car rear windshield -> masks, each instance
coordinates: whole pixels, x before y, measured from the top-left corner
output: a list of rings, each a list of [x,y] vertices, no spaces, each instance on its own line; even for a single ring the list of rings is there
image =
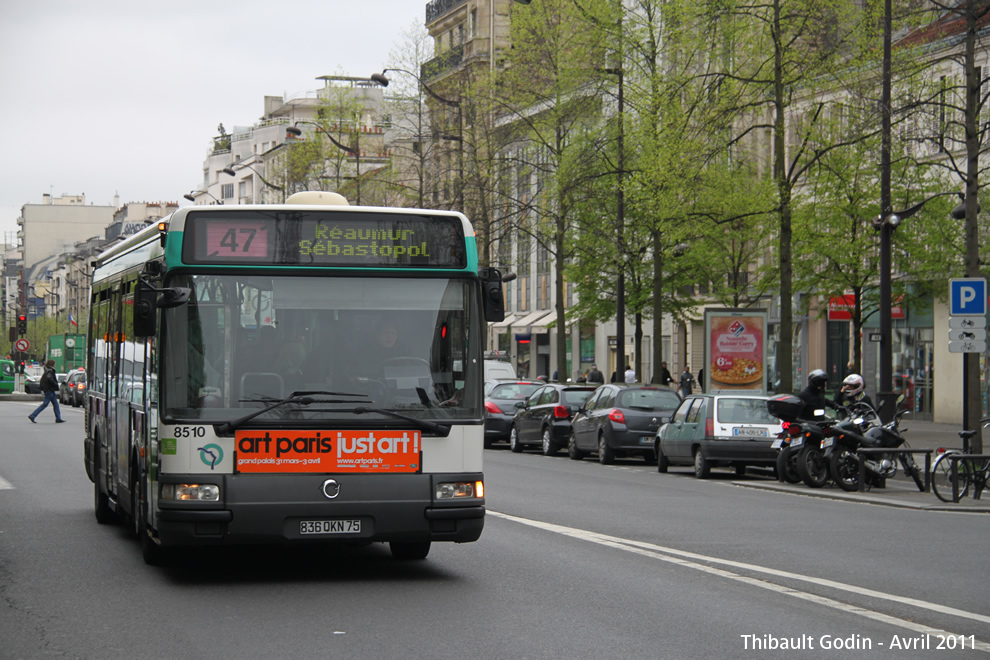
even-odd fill
[[[523,400],[539,388],[542,384],[514,383],[510,383],[496,386],[491,392],[489,396],[494,399]]]
[[[767,410],[765,399],[733,398],[720,398],[717,404],[717,418],[720,423],[733,423],[780,424],[779,420],[771,416]]]
[[[563,403],[574,406],[581,406],[587,401],[594,392],[594,388],[587,389],[566,389],[562,391],[562,395]]]
[[[677,407],[680,401],[677,395],[672,391],[664,389],[627,389],[619,392],[616,401],[616,407],[654,411],[671,410]]]

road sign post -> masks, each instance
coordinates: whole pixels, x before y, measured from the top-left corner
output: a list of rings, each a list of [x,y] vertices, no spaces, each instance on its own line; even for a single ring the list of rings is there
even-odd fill
[[[948,348],[950,353],[985,353],[987,349],[986,317],[988,300],[986,278],[955,278],[949,280],[950,313],[949,326],[950,330]],[[971,361],[969,355],[963,355],[963,427],[970,427],[970,381]],[[980,436],[976,435],[978,443]]]

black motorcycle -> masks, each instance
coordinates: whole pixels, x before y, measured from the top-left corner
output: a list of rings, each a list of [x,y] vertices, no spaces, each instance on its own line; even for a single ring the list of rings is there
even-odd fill
[[[777,470],[778,480],[789,483],[803,482],[811,488],[820,488],[826,485],[831,477],[829,458],[829,437],[839,429],[862,434],[869,426],[879,424],[876,412],[866,404],[855,404],[849,408],[839,407],[837,419],[824,416],[824,410],[818,411],[814,420],[804,420],[799,418],[804,406],[802,399],[792,395],[779,395],[768,400],[767,406],[770,413],[782,420],[784,431],[772,447],[781,448],[777,458]]]
[[[896,448],[908,446],[899,428],[899,423],[904,414],[911,411],[903,410],[897,412],[892,420],[886,424],[873,426],[861,433],[852,428],[837,428],[833,434],[824,441],[828,444],[829,458],[829,468],[833,479],[843,490],[851,492],[859,490],[859,460],[856,451],[861,448],[890,448],[892,452],[879,454],[870,454],[865,458],[864,463],[866,469],[867,485],[883,487],[885,480],[896,475],[898,461],[902,465],[904,472],[913,478],[919,490],[924,490],[924,482],[922,472],[909,452],[897,452]]]
[[[780,449],[776,464],[778,481],[795,484],[804,481],[809,486],[822,487],[828,479],[827,462],[823,463],[821,459],[820,445],[832,420],[804,420],[799,417],[804,407],[804,403],[798,396],[782,394],[767,399],[768,412],[782,421],[783,431],[771,446]],[[824,471],[824,481],[820,478]]]
[[[818,423],[821,433],[817,442],[806,442],[804,447],[795,459],[796,469],[804,483],[810,487],[819,488],[824,486],[834,477],[831,471],[831,456],[833,452],[835,436],[843,433],[862,435],[869,429],[881,425],[879,415],[868,403],[859,402],[847,407],[840,406],[836,408],[836,418],[821,418]]]
[[[794,484],[801,482],[801,478],[797,471],[795,463],[798,449],[803,443],[803,437],[798,438],[798,443],[793,450],[791,444],[794,439],[790,434],[790,422],[783,422],[784,430],[778,435],[776,440],[772,443],[771,448],[779,450],[776,461],[776,474],[779,481]],[[800,435],[800,427],[794,426],[794,431]]]

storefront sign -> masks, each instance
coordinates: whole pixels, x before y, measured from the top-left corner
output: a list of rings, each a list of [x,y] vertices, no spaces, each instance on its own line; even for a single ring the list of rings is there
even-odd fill
[[[851,321],[855,310],[855,296],[851,294],[844,295],[830,298],[827,309],[827,320],[832,321]],[[904,310],[900,305],[902,297],[898,296],[893,302],[891,309],[891,318],[894,320],[901,320],[905,319],[905,314]]]

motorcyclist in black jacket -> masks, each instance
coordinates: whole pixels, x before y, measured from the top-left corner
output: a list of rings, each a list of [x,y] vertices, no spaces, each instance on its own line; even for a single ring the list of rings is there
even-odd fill
[[[815,410],[822,410],[827,407],[837,409],[837,404],[833,401],[827,398],[824,393],[826,384],[828,379],[824,370],[816,369],[809,374],[808,381],[808,385],[796,395],[804,402],[804,407],[801,414],[801,419],[812,420],[818,419]]]

